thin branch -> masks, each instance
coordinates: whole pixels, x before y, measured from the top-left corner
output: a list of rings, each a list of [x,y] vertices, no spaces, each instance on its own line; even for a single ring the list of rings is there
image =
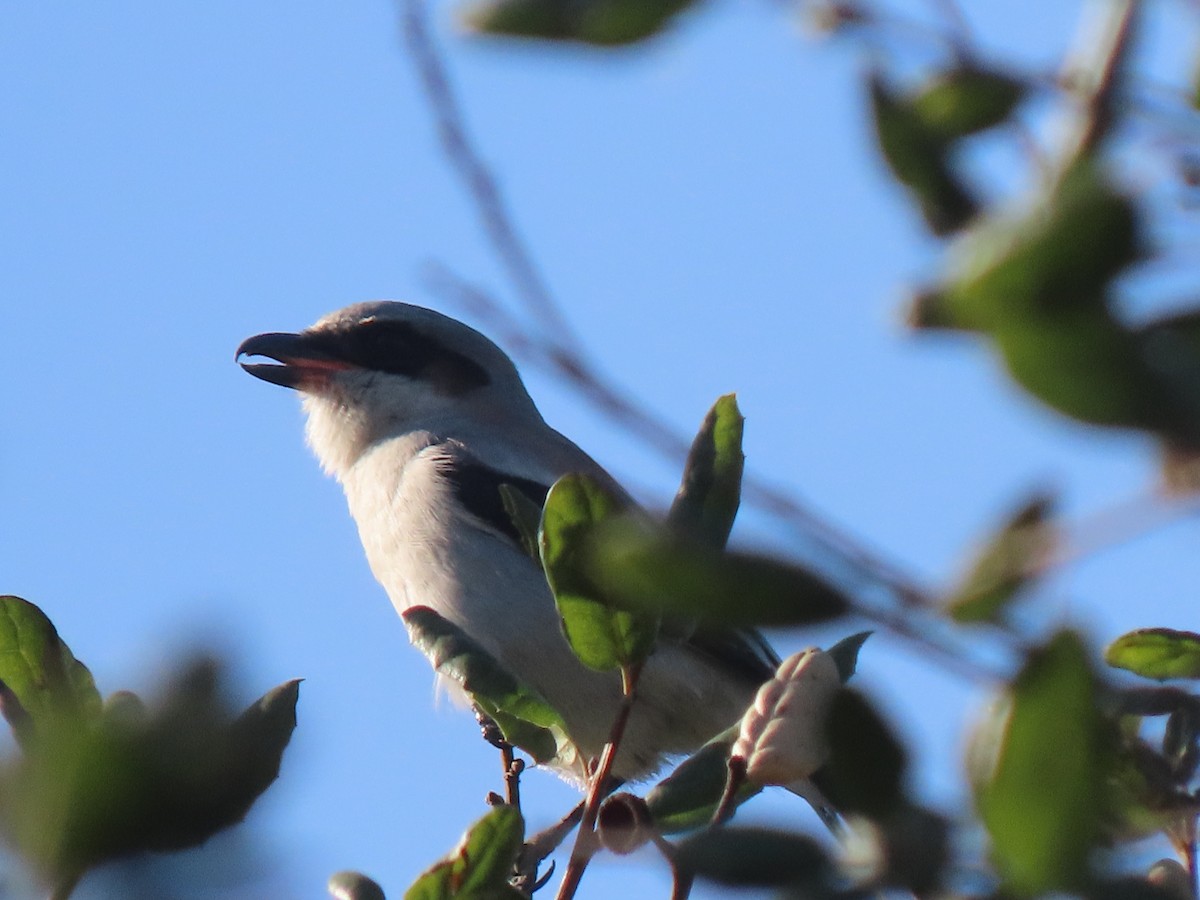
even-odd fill
[[[672,887],[671,900],[688,900],[694,881],[694,876],[681,869],[678,864],[676,847],[660,835],[656,833],[653,838],[653,842],[669,865],[672,875]]]
[[[587,866],[599,847],[598,837],[595,826],[602,801],[610,789],[610,778],[613,765],[621,744],[636,697],[636,686],[642,667],[640,663],[633,666],[626,666],[621,668],[622,690],[622,700],[598,764],[592,775],[575,844],[556,900],[570,900],[574,897]]]
[[[1092,152],[1111,129],[1125,63],[1131,47],[1140,4],[1138,0],[1093,0],[1092,9],[1087,12],[1076,39],[1075,59],[1068,61],[1061,80],[1076,91],[1079,97],[1076,126],[1068,141],[1062,160],[1067,165]]]

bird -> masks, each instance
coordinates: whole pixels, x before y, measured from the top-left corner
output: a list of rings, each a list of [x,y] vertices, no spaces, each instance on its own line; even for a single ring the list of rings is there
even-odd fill
[[[622,700],[619,674],[587,669],[571,652],[545,573],[521,546],[518,532],[502,501],[501,485],[521,492],[540,508],[552,484],[567,474],[585,474],[628,503],[634,503],[603,466],[544,421],[510,356],[481,332],[435,310],[396,301],[359,302],[331,313],[297,333],[261,333],[241,342],[235,358],[247,373],[266,382],[296,390],[301,395],[307,441],[325,472],[341,484],[372,572],[399,613],[423,605],[451,622],[560,714],[568,741],[546,765],[567,780],[584,786],[591,763],[602,752]],[[682,629],[662,633],[641,671],[636,697],[611,773],[621,781],[639,781],[658,771],[666,760],[686,754],[739,721],[761,684],[772,677],[780,658],[756,630]]]

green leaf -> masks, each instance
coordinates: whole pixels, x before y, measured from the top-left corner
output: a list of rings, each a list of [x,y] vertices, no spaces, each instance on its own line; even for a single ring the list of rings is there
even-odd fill
[[[1000,619],[1009,606],[1033,580],[1050,555],[1055,539],[1049,523],[1055,500],[1050,494],[1038,493],[1022,504],[987,542],[947,601],[947,612],[958,622],[994,622]]]
[[[242,820],[258,796],[273,782],[294,724],[298,681],[280,685],[234,719],[219,696],[217,669],[210,663],[200,663],[184,671],[154,710],[134,715],[116,711],[81,729],[75,721],[53,717],[32,749],[0,769],[0,829],[31,866],[50,881],[61,882],[105,861],[148,851],[177,850],[203,843],[217,832]]]
[[[449,856],[426,871],[405,893],[405,900],[449,900],[455,898],[478,900],[523,897],[509,883],[524,837],[524,820],[516,807],[502,805],[494,808],[472,826]]]
[[[0,596],[0,679],[14,695],[35,724],[47,715],[62,714],[90,720],[99,716],[102,703],[89,670],[75,658],[50,621],[36,605],[14,596]]]
[[[576,655],[586,666],[601,672],[636,665],[646,658],[654,646],[658,624],[657,616],[614,608],[585,565],[585,557],[598,525],[616,517],[623,510],[624,502],[608,489],[585,475],[566,475],[551,487],[544,506],[540,535],[542,563],[557,604],[566,637]]]
[[[922,89],[912,102],[913,110],[932,134],[945,141],[949,141],[994,127],[1006,121],[1026,93],[1026,87],[1021,81],[999,73],[965,65],[947,72]]]
[[[1119,637],[1106,648],[1104,658],[1110,666],[1127,670],[1148,679],[1163,680],[1178,678],[1200,679],[1200,634],[1164,628],[1148,628],[1133,631]]]
[[[843,688],[834,700],[826,722],[826,734],[829,746],[829,761],[814,779],[833,805],[840,811],[881,819],[901,807],[904,802],[904,783],[907,766],[907,755],[902,744],[893,734],[889,726],[862,695],[851,689]]]
[[[727,627],[810,624],[835,619],[847,613],[850,604],[842,591],[807,569],[751,553],[715,551],[707,545],[637,523],[622,520],[597,532],[588,564],[588,572],[607,597],[624,607],[699,620],[710,625],[717,624]]]
[[[825,652],[833,659],[843,683],[847,682],[855,674],[858,656],[862,646],[873,633],[872,631],[862,631],[854,634],[840,640]]]
[[[948,157],[948,147],[940,135],[930,128],[914,106],[891,91],[877,73],[872,75],[869,84],[871,104],[878,143],[885,160],[895,177],[907,187],[917,201],[928,226],[935,235],[948,235],[963,228],[977,213],[977,202],[955,174]]]
[[[557,0],[484,0],[468,8],[465,17],[468,26],[476,31],[489,34],[555,40],[568,40],[603,46],[620,45],[643,40],[661,32],[676,14],[692,5],[695,0],[579,0],[570,4]]]
[[[1054,190],[1023,215],[999,214],[980,222],[954,246],[948,282],[924,298],[921,318],[938,325],[993,333],[1005,326],[1021,323],[1030,328],[1051,315],[1067,312],[1099,313],[1106,308],[1108,287],[1115,278],[1142,255],[1141,227],[1134,205],[1092,164],[1082,162],[1063,176]]]
[[[816,841],[804,835],[760,827],[724,827],[703,831],[682,841],[678,846],[675,863],[684,872],[723,884],[744,887],[805,887],[804,896],[816,900],[825,896],[833,897],[835,893],[831,884],[833,868],[824,851]]]
[[[1007,707],[975,743],[972,767],[977,786],[976,801],[991,839],[994,860],[1009,889],[1021,894],[1074,890],[1085,882],[1089,854],[1097,841],[1102,813],[1106,810],[1105,774],[1111,767],[1112,750],[1097,705],[1097,686],[1082,639],[1072,631],[1061,631],[1042,647],[1033,651],[1007,692]]]
[[[412,641],[429,659],[436,671],[458,683],[471,697],[474,702],[496,722],[507,741],[527,752],[538,762],[547,762],[557,755],[559,738],[564,735],[562,718],[536,691],[519,681],[477,643],[456,626],[428,607],[416,606],[408,609],[402,615]]]
[[[713,738],[677,766],[671,774],[656,785],[646,794],[645,801],[655,824],[664,834],[678,833],[706,825],[710,822],[723,794],[728,775],[728,760],[731,749],[738,736],[739,726],[735,725]],[[746,783],[739,797],[740,803],[760,792],[761,788]]]
[[[522,547],[528,555],[540,564],[540,556],[538,544],[538,532],[542,510],[524,493],[507,484],[501,484],[499,490],[504,508],[518,532]]]
[[[341,871],[331,876],[327,884],[327,889],[334,900],[385,900],[384,892],[379,884],[363,874],[352,871]]]
[[[739,507],[744,461],[742,446],[744,419],[738,408],[735,395],[729,394],[718,399],[708,413],[692,445],[685,466],[682,482],[668,515],[668,524],[693,537],[718,549],[725,547]]]

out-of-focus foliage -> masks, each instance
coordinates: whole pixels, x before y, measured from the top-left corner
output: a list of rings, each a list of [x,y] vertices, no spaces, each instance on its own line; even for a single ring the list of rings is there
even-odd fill
[[[118,692],[103,707],[91,678],[37,607],[16,597],[2,597],[0,608],[6,627],[0,633],[0,681],[4,683],[3,712],[18,736],[21,755],[0,762],[0,830],[8,842],[46,882],[69,886],[90,868],[111,860],[150,851],[176,851],[203,843],[217,832],[241,821],[259,795],[277,778],[283,753],[295,726],[299,681],[290,681],[274,689],[236,715],[221,693],[219,671],[212,662],[202,661],[182,670],[157,702],[147,705],[128,692]]]

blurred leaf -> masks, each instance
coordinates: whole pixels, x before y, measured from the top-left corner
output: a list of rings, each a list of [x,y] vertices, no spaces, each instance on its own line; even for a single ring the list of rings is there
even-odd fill
[[[638,664],[652,651],[657,632],[658,616],[608,606],[606,592],[598,587],[585,563],[584,555],[599,524],[618,515],[623,510],[623,500],[585,475],[567,475],[557,481],[547,495],[540,532],[542,562],[562,619],[564,632],[575,654],[587,666],[601,672]]]
[[[945,142],[991,128],[1006,121],[1026,93],[1026,87],[1021,81],[997,72],[966,66],[947,72],[922,89],[912,101],[913,110],[932,134]]]
[[[742,887],[794,887],[803,885],[812,892],[804,894],[817,900],[827,894],[832,897],[832,866],[826,854],[814,840],[804,835],[759,827],[725,827],[699,832],[678,844],[676,864],[681,870],[718,883]]]
[[[961,230],[977,213],[977,203],[950,166],[947,144],[925,121],[917,108],[892,92],[877,73],[871,76],[869,85],[873,116],[878,142],[885,160],[895,177],[911,191],[917,201],[928,226],[935,235],[943,236]]]
[[[917,897],[926,897],[937,892],[950,856],[950,831],[947,821],[943,817],[917,806],[905,803],[883,819],[876,821],[874,831],[879,843],[877,852],[883,863],[883,869],[879,881],[889,887],[905,889]]]
[[[490,34],[556,40],[569,40],[604,46],[627,44],[651,37],[666,27],[671,18],[692,4],[695,0],[484,0],[467,8],[464,16],[468,26],[476,31]]]
[[[14,596],[0,596],[0,679],[14,694],[22,707],[35,722],[49,714],[65,714],[89,720],[99,716],[102,703],[89,670],[75,658],[50,621],[36,605]]]
[[[710,822],[724,791],[728,774],[728,762],[730,750],[738,735],[738,727],[734,726],[712,739],[677,766],[671,774],[656,785],[645,796],[646,804],[656,826],[665,834],[677,833],[706,825]],[[759,787],[746,784],[739,796],[741,802],[758,793]]]
[[[1195,431],[1196,425],[1178,397],[1172,394],[1156,373],[1149,369],[1136,336],[1104,311],[1075,311],[1047,317],[1006,322],[993,333],[1010,375],[1032,395],[1063,414],[1083,422],[1109,426],[1146,429],[1160,432]]]
[[[1190,782],[1200,764],[1200,746],[1197,741],[1200,736],[1200,710],[1193,704],[1169,714],[1167,721],[1162,742],[1162,751],[1172,768],[1172,774],[1178,782],[1185,785]]]
[[[855,674],[859,652],[866,641],[873,633],[872,631],[862,631],[854,634],[840,640],[826,651],[836,664],[840,676],[843,683],[847,682]]]
[[[1173,762],[1135,735],[1125,737],[1117,746],[1116,752],[1106,774],[1107,804],[1102,824],[1106,840],[1138,840],[1159,832],[1167,832],[1184,826],[1200,813],[1200,804],[1186,789],[1186,783],[1179,781]]]
[[[744,458],[742,443],[744,420],[737,405],[735,395],[729,394],[718,399],[707,415],[693,443],[686,463],[682,482],[668,515],[668,524],[688,535],[717,549],[725,547],[739,507]]]
[[[838,618],[848,613],[849,601],[841,591],[808,569],[749,553],[715,551],[711,547],[637,523],[620,520],[596,533],[587,571],[610,599],[626,607],[682,617],[693,617],[707,624],[719,624],[726,627],[811,624]]]
[[[451,898],[499,900],[503,898],[520,898],[525,896],[508,884],[524,839],[524,820],[515,806],[496,806],[472,826],[449,856],[426,871],[405,893],[405,900],[447,900]]]
[[[1104,658],[1110,666],[1128,670],[1147,679],[1162,680],[1177,678],[1200,679],[1200,634],[1164,628],[1148,628],[1133,631],[1119,637],[1106,648]]]
[[[1031,581],[1052,552],[1054,535],[1049,521],[1055,500],[1050,494],[1038,493],[1022,504],[1016,512],[1007,519],[974,560],[962,582],[952,591],[946,607],[952,618],[960,622],[998,621],[1010,604]]]
[[[1072,631],[1061,631],[1042,647],[1031,652],[1009,690],[1006,715],[996,720],[990,735],[1000,743],[975,747],[978,809],[991,838],[994,861],[1010,889],[1022,894],[1074,889],[1084,883],[1088,856],[1097,839],[1101,815],[1106,806],[1104,783],[1111,753],[1097,706],[1097,688],[1082,639]],[[983,753],[991,757],[991,765],[981,765]]]
[[[363,874],[352,871],[341,871],[331,876],[327,884],[327,889],[334,900],[385,900],[384,892],[379,884]]]
[[[907,765],[907,752],[887,724],[862,695],[849,688],[843,688],[833,700],[826,723],[826,732],[829,745],[829,761],[814,780],[835,807],[844,813],[859,813],[874,819],[881,819],[900,807],[904,800],[904,784]]]
[[[0,769],[0,823],[6,838],[38,872],[59,883],[104,861],[150,850],[177,850],[203,843],[217,832],[242,820],[256,799],[275,780],[283,751],[294,727],[299,681],[289,682],[272,690],[234,720],[218,697],[217,675],[211,664],[200,664],[185,671],[157,708],[143,716],[110,715],[84,728],[55,718],[34,751]]]
[[[538,762],[545,762],[555,757],[563,725],[561,717],[536,691],[520,682],[505,669],[485,650],[456,626],[428,607],[414,606],[401,614],[414,645],[424,652],[438,672],[462,686],[476,704],[494,720],[508,742],[526,751]]]
[[[1023,216],[996,215],[982,221],[954,246],[950,277],[946,284],[923,299],[924,312],[919,317],[943,326],[990,332],[1019,321],[1031,326],[1047,315],[1069,311],[1096,312],[1105,309],[1107,288],[1114,278],[1141,256],[1141,224],[1131,201],[1113,188],[1096,166],[1083,162],[1063,176],[1054,190]]]
[[[528,555],[540,564],[540,556],[538,544],[538,532],[542,510],[523,492],[507,484],[501,484],[499,490],[504,508],[516,528],[522,547]]]

